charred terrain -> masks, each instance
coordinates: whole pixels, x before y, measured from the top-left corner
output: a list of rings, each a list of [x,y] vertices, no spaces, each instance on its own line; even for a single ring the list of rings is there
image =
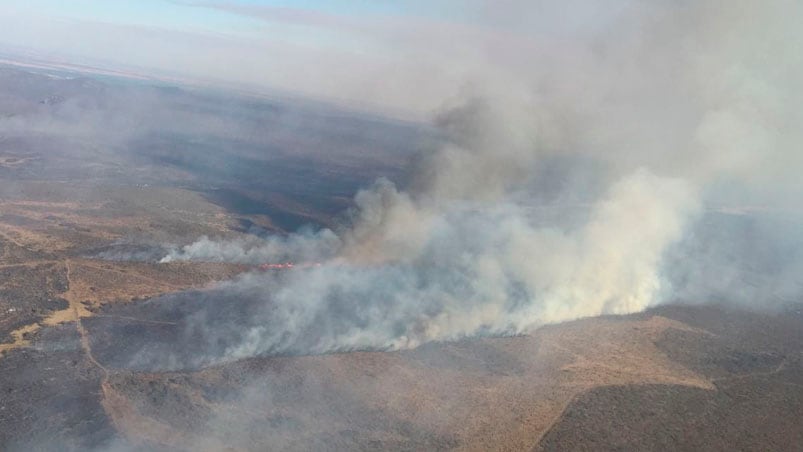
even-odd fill
[[[313,354],[285,351],[232,360],[222,359],[236,338],[226,335],[233,325],[249,325],[260,301],[215,292],[216,284],[249,272],[302,272],[306,269],[264,270],[245,263],[185,261],[159,262],[171,245],[186,245],[200,237],[237,238],[284,234],[305,225],[337,227],[357,190],[381,176],[402,184],[410,182],[404,168],[443,137],[421,125],[379,119],[322,105],[231,96],[204,90],[160,87],[46,71],[35,73],[0,67],[0,307],[0,450],[97,450],[102,451],[217,450],[803,450],[803,309],[798,300],[782,300],[769,312],[687,298],[632,315],[594,317],[539,328],[527,334],[429,343],[407,350],[376,350]],[[730,224],[736,237],[744,233],[745,215],[713,212],[710,221],[719,234]]]

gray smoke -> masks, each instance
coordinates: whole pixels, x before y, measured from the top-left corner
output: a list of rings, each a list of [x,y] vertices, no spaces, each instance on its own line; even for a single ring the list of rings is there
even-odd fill
[[[523,333],[542,324],[598,315],[631,313],[668,300],[744,299],[748,293],[753,304],[770,303],[769,295],[790,299],[800,296],[801,249],[783,245],[800,242],[795,228],[800,187],[795,178],[802,168],[799,80],[803,74],[803,42],[799,28],[803,7],[795,1],[750,2],[617,2],[617,13],[592,30],[567,29],[530,37],[524,54],[484,56],[497,63],[472,75],[465,96],[451,100],[435,121],[449,141],[441,150],[420,160],[412,186],[403,191],[384,179],[358,194],[349,227],[281,238],[220,242],[206,238],[166,255],[163,260],[204,260],[259,263],[290,260],[323,262],[321,266],[282,273],[250,273],[199,296],[257,300],[247,325],[216,325],[229,340],[219,355],[228,359],[271,353],[312,353],[356,349],[395,349],[475,335]],[[766,216],[728,231],[711,223],[721,209],[754,206],[789,214],[787,227]],[[756,255],[745,251],[762,243],[787,253]],[[515,2],[526,18],[538,15],[529,2]],[[201,320],[189,328],[195,333],[206,328]]]

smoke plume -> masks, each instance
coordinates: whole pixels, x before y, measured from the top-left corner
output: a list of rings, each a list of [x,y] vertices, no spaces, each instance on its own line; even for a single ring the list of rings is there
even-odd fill
[[[797,222],[795,194],[801,194],[795,179],[801,167],[800,90],[795,88],[803,72],[800,32],[801,5],[795,1],[713,2],[617,2],[616,13],[581,31],[569,27],[529,38],[518,52],[481,55],[490,65],[470,76],[463,95],[450,99],[434,121],[447,141],[437,152],[419,158],[410,186],[401,189],[385,179],[356,194],[354,210],[343,228],[271,238],[221,242],[205,238],[168,254],[163,260],[209,260],[259,264],[269,262],[321,262],[320,266],[281,272],[253,272],[194,296],[255,301],[245,325],[216,326],[216,338],[207,337],[203,314],[188,323],[187,336],[225,345],[207,360],[239,358],[269,353],[313,353],[357,349],[395,349],[470,336],[522,333],[540,325],[596,315],[633,313],[668,300],[700,301],[742,292],[743,277],[728,278],[737,285],[703,283],[699,275],[716,278],[723,267],[738,273],[747,253],[737,262],[730,251],[763,242],[779,249],[787,238],[771,218],[748,234],[737,227],[728,235],[710,222],[726,207],[753,205],[784,213]],[[782,287],[784,298],[800,296],[795,268],[801,268],[800,252],[789,251],[773,274],[770,264],[757,263],[761,289],[749,293],[766,297],[773,286]],[[728,225],[744,217],[726,214]]]

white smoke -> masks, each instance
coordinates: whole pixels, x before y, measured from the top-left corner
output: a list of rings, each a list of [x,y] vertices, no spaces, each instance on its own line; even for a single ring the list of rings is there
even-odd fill
[[[544,324],[607,313],[637,312],[658,301],[664,284],[658,269],[665,248],[680,238],[686,222],[699,210],[694,189],[681,180],[659,177],[642,168],[616,182],[588,213],[588,222],[570,230],[535,225],[538,212],[506,199],[492,201],[434,199],[428,196],[416,201],[385,180],[357,195],[358,215],[353,226],[338,241],[330,231],[268,242],[263,246],[243,247],[243,243],[215,242],[205,238],[173,255],[169,259],[212,258],[256,263],[298,249],[308,251],[320,243],[341,244],[334,257],[320,266],[276,274],[250,273],[204,294],[210,298],[223,293],[235,299],[260,300],[249,325],[231,325],[233,332],[219,322],[214,326],[201,323],[192,329],[224,329],[227,336],[239,338],[223,352],[228,359],[271,353],[319,353],[337,350],[409,348],[429,341],[454,339],[480,334],[516,334]]]
[[[340,244],[340,240],[331,230],[325,229],[319,232],[303,231],[286,236],[273,236],[266,238],[259,238],[251,236],[237,240],[225,241],[214,241],[207,237],[202,237],[195,242],[180,248],[172,248],[164,257],[160,259],[160,263],[185,260],[198,260],[210,262],[225,262],[247,264],[274,262],[284,262],[290,259],[298,261],[309,261],[333,256]]]
[[[524,332],[539,325],[606,313],[626,313],[642,310],[656,301],[662,282],[657,269],[664,249],[681,235],[686,219],[698,208],[692,190],[682,181],[657,177],[645,170],[640,170],[618,182],[592,212],[589,224],[570,232],[532,226],[521,206],[508,203],[495,205],[463,203],[434,210],[401,202],[385,206],[382,202],[400,195],[388,183],[360,195],[372,197],[363,207],[368,216],[354,230],[370,229],[365,241],[355,239],[355,248],[344,247],[342,260],[308,270],[289,273],[282,279],[252,273],[218,290],[234,290],[250,297],[264,290],[264,323],[251,328],[245,335],[245,340],[226,352],[227,357],[242,357],[269,352],[319,352],[365,348],[389,349],[414,347],[428,341],[453,339],[480,334],[510,334]],[[351,258],[355,256],[381,256],[383,260]],[[405,231],[410,231],[410,241],[404,242]]]
[[[357,195],[352,223],[347,229],[248,242],[218,242],[205,238],[165,257],[162,261],[191,259],[260,263],[281,259],[322,260],[324,265],[279,275],[252,273],[225,284],[207,295],[225,293],[262,300],[261,309],[225,354],[229,358],[284,352],[322,352],[360,348],[394,349],[474,335],[521,333],[539,325],[608,313],[630,313],[678,296],[663,268],[666,252],[680,240],[705,206],[732,200],[721,187],[737,187],[755,201],[788,208],[788,202],[756,188],[771,182],[775,188],[792,187],[801,167],[801,129],[793,124],[802,117],[797,86],[803,66],[798,20],[803,16],[798,2],[622,2],[620,14],[592,33],[563,32],[540,37],[533,52],[497,64],[473,79],[481,94],[460,100],[435,121],[448,138],[448,145],[419,163],[418,177],[407,192],[384,180]],[[581,220],[547,222],[538,187],[544,166],[563,158],[571,168],[593,168],[593,181],[583,180],[582,173],[568,170],[549,183],[558,187],[550,201],[582,200]]]

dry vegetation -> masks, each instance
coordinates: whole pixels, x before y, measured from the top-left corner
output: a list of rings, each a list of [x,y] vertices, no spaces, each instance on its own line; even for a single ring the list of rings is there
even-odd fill
[[[543,328],[521,337],[472,339],[392,353],[360,352],[310,356],[259,357],[191,371],[164,372],[125,366],[131,344],[143,337],[176,337],[181,319],[159,318],[148,298],[213,284],[247,269],[239,265],[112,260],[112,256],[142,251],[137,247],[192,241],[202,235],[224,237],[252,227],[288,230],[309,221],[330,225],[356,191],[382,175],[396,181],[416,149],[409,148],[425,132],[411,125],[361,120],[248,101],[232,112],[217,111],[219,97],[173,93],[170,102],[118,123],[144,125],[140,135],[120,142],[96,131],[83,140],[75,127],[85,124],[83,116],[52,135],[11,130],[11,136],[0,136],[0,450],[250,451],[289,450],[801,450],[803,424],[803,320],[799,309],[772,316],[718,307],[674,306],[632,316],[587,319]],[[33,123],[50,124],[51,105],[39,102],[58,92],[67,100],[94,100],[115,88],[87,79],[59,80],[1,69],[0,115],[20,115]],[[285,109],[304,132],[263,126],[279,123]],[[227,131],[252,123],[245,133],[215,135],[202,124],[221,125]],[[118,98],[115,107],[138,100],[140,90]],[[144,93],[165,96],[157,87]]]
[[[0,416],[0,441],[10,444],[19,439],[10,425],[22,425],[20,432],[39,434],[43,427],[30,427],[72,415],[94,420],[82,429],[59,420],[50,427],[54,439],[66,438],[74,451],[118,440],[132,447],[183,450],[260,450],[268,443],[277,449],[308,450],[400,449],[519,450],[571,450],[705,448],[709,441],[744,449],[785,448],[801,438],[736,434],[751,426],[753,410],[765,417],[784,416],[782,426],[803,425],[800,399],[801,319],[736,314],[723,326],[721,313],[683,307],[636,316],[589,319],[540,329],[529,336],[468,340],[456,343],[427,345],[415,350],[395,353],[363,352],[318,356],[257,358],[192,372],[134,372],[103,361],[118,347],[125,347],[126,337],[107,337],[102,323],[85,324],[84,319],[105,319],[131,335],[148,335],[175,323],[116,314],[112,306],[206,285],[233,276],[247,268],[228,264],[115,261],[94,258],[91,253],[130,236],[160,235],[173,228],[212,234],[228,229],[232,221],[215,208],[178,189],[172,202],[166,190],[152,204],[127,198],[122,191],[74,203],[16,199],[0,201],[0,330],[5,337],[0,348],[0,388],[13,396],[2,403],[6,409],[26,410],[39,403],[38,414],[27,420]],[[199,202],[192,211],[161,216],[170,203]],[[23,361],[33,385],[10,378]],[[67,409],[50,395],[75,390]],[[114,216],[115,207],[125,206],[142,209],[135,215]],[[729,334],[729,329],[743,317],[742,335]],[[53,380],[52,372],[59,372],[63,381]],[[82,394],[91,386],[96,397]],[[733,435],[716,434],[722,427]]]
[[[293,450],[343,450],[385,448],[399,450],[457,449],[462,450],[564,450],[562,444],[586,450],[628,449],[637,450],[671,448],[670,436],[654,435],[649,423],[625,425],[634,413],[655,412],[666,429],[683,432],[695,418],[706,416],[706,400],[731,400],[718,408],[723,426],[750,428],[749,406],[759,404],[765,412],[784,413],[786,426],[803,423],[803,409],[787,406],[763,383],[749,379],[768,377],[764,369],[731,370],[726,378],[739,378],[740,394],[722,395],[724,381],[694,370],[685,362],[671,358],[671,351],[694,349],[695,343],[666,345],[666,339],[680,333],[719,341],[721,347],[738,347],[728,337],[654,313],[640,316],[589,319],[540,329],[529,336],[469,340],[456,343],[428,345],[412,351],[391,353],[365,352],[312,356],[256,359],[189,373],[115,373],[110,383],[128,402],[125,414],[116,419],[133,441],[147,439],[180,448],[190,443],[202,450],[217,450],[221,442],[238,450],[258,450],[264,443]],[[704,429],[694,428],[697,443],[716,440],[726,447],[740,443],[718,437],[716,421]],[[686,406],[671,399],[678,391],[704,401]],[[781,334],[777,339],[792,353],[802,342]],[[660,401],[641,394],[651,388],[670,388]],[[794,435],[771,443],[753,442],[747,450],[760,450],[762,444],[794,444]],[[157,422],[141,431],[143,417]],[[602,429],[609,437],[586,436]],[[794,362],[792,373],[801,371],[798,360]],[[800,388],[782,389],[800,396]],[[614,388],[615,400],[603,388]],[[741,352],[758,356],[768,351]],[[765,396],[773,396],[773,402],[762,401]],[[593,427],[574,425],[579,420]],[[616,418],[619,409],[630,410]]]
[[[227,219],[216,206],[206,204],[192,211],[176,210],[176,205],[202,204],[202,200],[183,190],[157,190],[149,196],[143,196],[143,192],[128,193],[124,190],[112,189],[93,194],[69,185],[60,188],[65,191],[74,190],[79,202],[49,201],[50,193],[41,183],[18,183],[18,194],[10,199],[0,199],[0,339],[0,352],[29,344],[28,337],[42,326],[74,321],[76,312],[83,317],[89,316],[104,303],[124,302],[202,286],[214,281],[229,278],[244,270],[241,266],[205,263],[198,264],[184,263],[160,264],[149,262],[112,261],[92,257],[96,248],[133,236],[160,235],[151,231],[163,223],[171,223],[175,229],[187,229],[214,235],[228,229]],[[120,213],[124,206],[130,213]],[[31,199],[21,199],[25,196],[35,196]]]

